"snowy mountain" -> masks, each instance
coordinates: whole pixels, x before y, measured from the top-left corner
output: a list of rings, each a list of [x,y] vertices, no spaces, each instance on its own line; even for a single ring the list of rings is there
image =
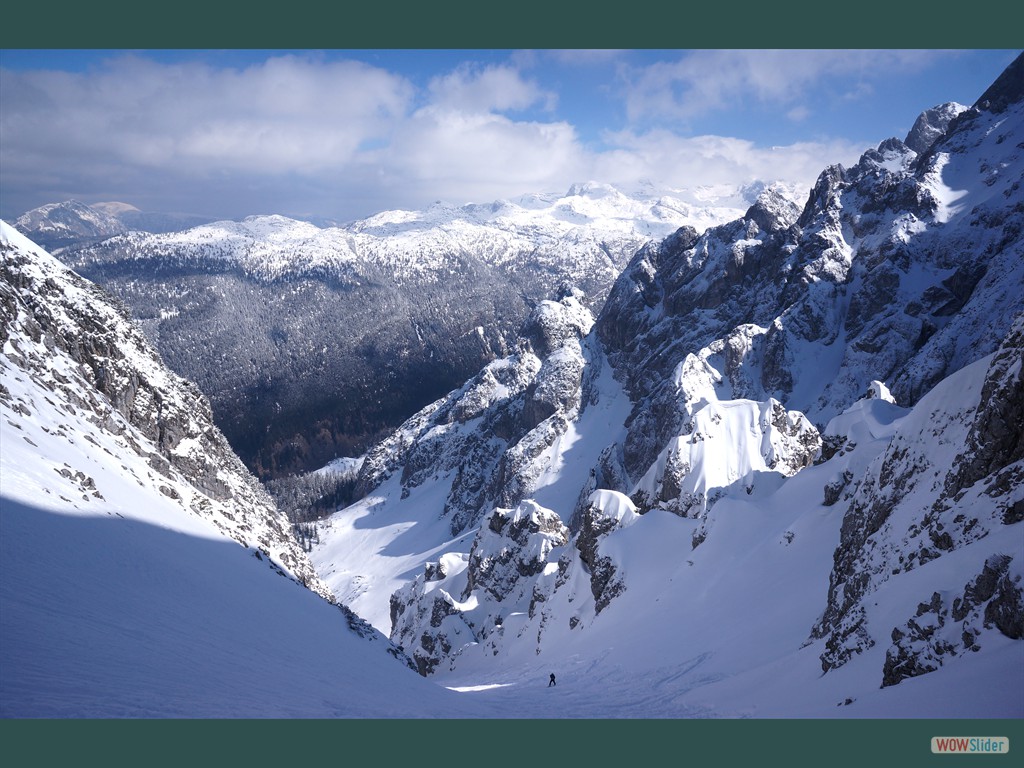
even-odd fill
[[[6,717],[998,718],[1010,723],[1024,716],[1024,379],[1024,64],[1022,57],[969,109],[943,108],[924,122],[942,127],[931,145],[891,138],[851,167],[825,169],[802,210],[767,188],[740,218],[700,233],[686,226],[636,252],[599,309],[569,285],[529,304],[506,350],[460,386],[420,410],[364,457],[324,471],[356,477],[361,499],[323,522],[309,563],[270,500],[228,447],[198,389],[169,372],[117,302],[1,223],[0,578],[0,714]],[[314,593],[325,587],[367,621]]]
[[[207,223],[211,219],[197,215],[153,212],[145,212],[127,203],[113,202],[85,204],[75,199],[63,202],[47,204],[24,213],[15,220],[14,227],[35,243],[55,254],[65,247],[79,247],[130,231],[139,231],[157,233],[177,231]]]
[[[858,688],[839,678],[816,690],[802,673],[785,690],[763,685],[760,663],[795,640],[798,621],[773,623],[751,658],[748,637],[778,581],[755,578],[767,570],[789,586],[787,608],[801,619],[810,615],[818,593],[806,576],[830,567],[825,541],[839,522],[816,513],[801,523],[796,486],[759,513],[745,507],[719,521],[711,538],[691,555],[692,566],[672,556],[686,547],[693,522],[659,510],[638,516],[627,498],[608,490],[592,496],[593,518],[583,522],[579,557],[608,558],[629,588],[607,602],[600,616],[623,615],[602,623],[586,615],[589,584],[572,564],[567,571],[599,652],[594,656],[565,623],[550,622],[544,637],[568,636],[568,653],[532,652],[497,671],[483,664],[443,687],[412,672],[380,634],[299,584],[271,505],[227,449],[196,389],[162,368],[152,349],[103,292],[74,275],[2,224],[3,389],[0,404],[0,714],[5,718],[361,718],[658,717],[820,713]],[[551,563],[567,552],[568,532],[553,513],[530,501],[511,511],[497,511],[465,561],[445,554],[418,584],[434,592],[471,573],[475,590],[522,602],[531,575],[551,585]],[[966,694],[989,683],[1015,649],[1009,645],[951,667],[938,685],[926,675],[856,700],[870,712],[890,714],[941,712],[944,691]],[[591,318],[574,295],[537,307],[529,345],[549,359],[570,358]],[[713,569],[713,599],[743,620],[726,628],[735,642],[710,653],[695,653],[708,626],[692,620],[678,594],[699,591]],[[865,445],[869,429],[884,439],[903,410],[879,399],[863,402],[834,427]],[[1001,623],[1005,601],[982,580],[971,583],[971,610],[981,604]],[[825,465],[802,470],[793,480],[817,489],[835,468]],[[997,696],[981,704],[970,698],[972,716],[1003,715],[1009,705]],[[1012,384],[1012,353],[1001,351],[992,362],[999,382]],[[974,643],[987,651],[1000,636],[978,620]],[[646,560],[663,557],[671,564],[667,578],[642,567]],[[526,615],[509,613],[500,632],[509,638]],[[750,549],[743,568],[720,568],[727,552],[739,558]],[[545,592],[533,591],[535,615],[542,615]],[[567,597],[564,587],[551,592],[552,611]],[[995,559],[991,573],[1016,574]],[[862,715],[865,709],[847,705],[836,713]],[[846,466],[853,466],[855,450],[847,441]],[[988,454],[975,473],[999,460]],[[1011,391],[988,400],[1004,406]],[[558,685],[547,689],[548,673],[557,673]],[[406,526],[406,543],[418,533]],[[713,507],[724,514],[728,499]]]
[[[457,696],[417,677],[400,651],[350,611],[323,598],[328,594],[290,533],[287,522],[213,425],[207,402],[193,385],[168,371],[126,315],[100,289],[77,276],[6,224],[0,221],[0,371],[0,478],[0,717],[417,717],[445,712],[468,717],[470,711]]]
[[[699,232],[688,226],[639,250],[614,285],[596,319],[570,289],[534,307],[511,354],[488,365],[465,385],[423,409],[367,455],[358,473],[361,500],[325,520],[311,558],[334,593],[405,649],[421,672],[452,686],[488,678],[513,686],[555,670],[629,710],[650,695],[668,716],[1020,717],[1024,712],[1024,573],[1021,343],[1024,323],[1024,59],[1018,59],[971,109],[948,104],[926,113],[908,136],[867,151],[853,168],[826,168],[802,210],[770,188],[737,220]]]
[[[48,204],[27,212],[17,218],[14,224],[16,229],[42,247],[53,250],[69,245],[94,242],[128,231],[113,212],[108,212],[96,207],[91,207],[74,199],[60,203]]]
[[[583,291],[590,309],[599,309],[615,277],[642,244],[662,238],[685,222],[701,228],[733,218],[743,210],[715,204],[710,192],[698,190],[681,199],[650,189],[628,196],[610,186],[593,182],[574,186],[564,195],[528,195],[515,200],[457,207],[440,202],[423,211],[391,211],[339,228],[324,229],[280,216],[257,216],[238,222],[223,221],[170,234],[125,233],[89,247],[62,250],[60,258],[79,273],[116,293],[132,310],[171,368],[197,383],[211,400],[218,424],[253,471],[266,478],[317,468],[336,456],[355,456],[421,407],[458,386],[492,359],[505,355],[530,307],[568,283]],[[725,200],[731,204],[752,190],[740,190]]]

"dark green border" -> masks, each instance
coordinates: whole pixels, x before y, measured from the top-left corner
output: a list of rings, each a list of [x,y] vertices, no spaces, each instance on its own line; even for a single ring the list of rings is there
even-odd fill
[[[1020,48],[1022,39],[1017,25],[1008,21],[1005,2],[974,0],[954,13],[939,4],[895,3],[890,0],[861,0],[856,3],[831,3],[824,0],[737,0],[687,3],[656,1],[595,3],[591,0],[522,0],[506,3],[487,3],[480,0],[398,0],[331,4],[309,0],[241,5],[192,0],[149,6],[127,0],[101,0],[73,3],[68,0],[48,0],[44,3],[9,3],[0,25],[0,48],[684,48]]]
[[[5,9],[0,27],[0,48],[725,48],[1020,48],[1018,25],[998,22],[1006,13],[992,0],[975,1],[954,16],[938,6],[873,1],[839,5],[816,1],[675,4],[670,12],[662,2],[600,4],[580,1],[534,0],[488,5],[477,0],[403,1],[329,5],[301,0],[229,12],[227,5],[187,0],[155,6],[117,0],[88,3],[50,0],[43,4],[17,3]],[[782,761],[791,766],[1001,766],[1024,755],[1024,727],[1020,720],[606,721],[460,720],[276,721],[0,720],[0,753],[14,765],[65,765],[98,759],[109,766],[284,764],[375,762],[421,766],[459,761],[590,762],[595,765],[659,764],[749,766]],[[932,755],[930,737],[950,735],[1009,736],[1013,757]]]
[[[1019,720],[794,721],[790,720],[698,721],[656,720],[606,721],[465,720],[217,721],[26,721],[0,721],[0,739],[4,758],[17,758],[11,765],[72,765],[99,760],[106,766],[296,765],[397,765],[500,764],[613,765],[752,766],[779,764],[795,767],[859,768],[936,766],[997,768],[1018,763],[1024,750],[1024,724]],[[931,753],[932,736],[1008,736],[1011,750],[1006,755],[938,755]]]

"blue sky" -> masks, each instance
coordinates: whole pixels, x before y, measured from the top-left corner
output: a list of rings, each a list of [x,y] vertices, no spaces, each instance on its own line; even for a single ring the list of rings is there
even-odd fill
[[[862,151],[891,136],[904,137],[920,111],[948,100],[970,105],[1020,51],[1000,50],[536,50],[140,51],[2,50],[0,58],[0,217],[9,220],[34,206],[74,198],[85,202],[122,201],[146,210],[186,212],[228,218],[267,213],[349,220],[391,208],[420,208],[439,198],[457,204],[567,189],[572,183],[592,179],[628,187],[645,179],[663,188],[681,189],[777,180],[808,187],[827,163],[854,163]]]

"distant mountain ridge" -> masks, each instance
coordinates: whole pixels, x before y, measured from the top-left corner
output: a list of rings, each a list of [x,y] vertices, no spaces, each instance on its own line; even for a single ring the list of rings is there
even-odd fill
[[[640,246],[689,222],[701,227],[735,217],[739,209],[714,206],[713,191],[696,191],[686,201],[652,190],[631,197],[608,185],[592,182],[573,186],[566,195],[528,195],[515,200],[457,207],[440,202],[422,211],[390,211],[338,228],[323,229],[281,216],[256,216],[237,222],[214,222],[181,232],[159,234],[123,233],[96,244],[62,250],[59,257],[76,271],[113,291],[129,306],[171,367],[198,383],[211,400],[217,422],[250,467],[265,478],[314,469],[338,456],[356,455],[427,402],[451,390],[493,358],[503,356],[531,307],[568,284],[583,291],[588,307],[599,308],[615,277]],[[731,190],[730,202],[753,190]]]
[[[212,219],[198,215],[152,212],[145,212],[127,203],[113,202],[86,204],[76,200],[69,200],[64,202],[47,204],[24,213],[13,222],[16,229],[37,244],[50,251],[97,242],[112,236],[130,231],[141,231],[157,233],[181,230],[207,222]]]
[[[15,220],[14,226],[38,245],[44,248],[55,249],[66,245],[93,242],[127,231],[127,229],[116,216],[97,207],[91,207],[76,200],[70,200],[65,202],[48,204],[24,213]]]
[[[204,261],[237,268],[250,277],[268,282],[320,275],[342,284],[374,277],[375,268],[401,279],[445,271],[460,252],[470,252],[490,267],[511,267],[527,253],[546,260],[540,264],[563,280],[593,281],[591,261],[615,261],[610,255],[595,256],[594,247],[620,253],[634,244],[664,237],[684,222],[701,229],[738,217],[753,199],[743,203],[744,191],[734,191],[728,200],[744,207],[692,203],[665,195],[629,197],[610,185],[590,182],[573,185],[565,195],[526,195],[516,199],[460,206],[439,202],[421,211],[390,210],[343,226],[325,228],[281,215],[250,216],[240,221],[220,221],[153,237],[138,232],[68,257],[81,266],[133,259]],[[36,210],[52,213],[72,206],[64,204]],[[35,211],[22,218],[30,224]],[[564,263],[555,263],[555,253],[560,254]]]

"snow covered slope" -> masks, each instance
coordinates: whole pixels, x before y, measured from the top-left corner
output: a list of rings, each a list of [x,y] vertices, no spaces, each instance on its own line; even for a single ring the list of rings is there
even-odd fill
[[[434,680],[459,689],[499,685],[474,697],[520,704],[533,717],[815,717],[1014,718],[1024,715],[1024,645],[1021,641],[1021,523],[1013,514],[1024,503],[1020,481],[1004,481],[1005,493],[990,495],[988,475],[955,508],[936,520],[933,510],[964,444],[964,426],[984,420],[976,399],[1007,369],[1005,354],[981,360],[940,385],[912,411],[878,397],[861,399],[825,429],[826,442],[838,447],[830,459],[758,489],[722,496],[702,521],[654,509],[641,516],[627,496],[611,491],[594,492],[576,534],[569,530],[556,511],[526,499],[513,509],[498,508],[478,527],[453,540],[429,518],[430,490],[415,487],[404,502],[392,479],[362,506],[338,514],[325,531],[327,539],[351,525],[353,551],[369,545],[361,586],[370,594],[399,558],[406,568],[430,541],[441,541],[422,570],[395,593],[390,608],[396,639]],[[865,538],[857,521],[866,498],[873,498],[894,456],[921,487],[895,510],[890,523]],[[822,627],[834,624],[837,639],[845,626],[857,626],[864,646],[821,674],[837,643]],[[956,528],[974,532],[943,549],[934,547],[929,532],[959,517]],[[551,671],[558,676],[560,696],[531,704],[525,700]],[[834,606],[834,595],[852,594],[843,582],[868,584],[850,607]],[[882,510],[901,481],[890,478],[876,505]],[[871,558],[846,569],[847,547],[856,555],[863,548]],[[994,475],[1017,477],[1022,463],[1017,457]],[[1014,350],[1019,377],[1020,340],[1010,339],[1003,350]],[[892,670],[900,665],[910,672],[894,684]],[[915,563],[924,546],[935,551]],[[923,465],[914,455],[935,456]],[[860,530],[857,546],[845,543]]]
[[[901,651],[878,643],[821,678],[819,658],[828,641],[808,641],[809,626],[821,612],[842,517],[824,489],[846,473],[868,476],[894,438],[921,449],[920,422],[969,446],[972,434],[995,436],[992,413],[1020,412],[1020,333],[933,395],[948,408],[967,393],[986,403],[964,443],[963,414],[936,419],[933,404],[918,416],[879,398],[859,403],[825,432],[837,452],[829,462],[715,503],[712,534],[694,551],[690,543],[699,522],[657,509],[640,516],[629,499],[610,490],[592,493],[574,541],[555,513],[530,500],[494,514],[466,543],[466,557],[439,548],[435,566],[413,581],[411,607],[435,598],[438,643],[467,636],[467,618],[491,625],[484,640],[457,647],[455,672],[441,665],[425,680],[401,663],[401,654],[358,619],[298,584],[283,552],[241,545],[231,537],[263,537],[259,497],[230,460],[189,387],[160,368],[152,351],[104,296],[5,228],[3,235],[3,386],[0,415],[0,714],[4,717],[246,717],[387,718],[779,716],[1020,716],[1020,646],[1003,633],[1013,592],[999,585],[1020,571],[1014,561],[986,556],[989,550],[1014,552],[1015,519],[1001,520],[994,510],[1019,506],[1019,485],[1011,481],[1004,499],[995,494],[982,524],[990,535],[911,571],[917,581],[889,581],[871,591],[873,625],[904,619],[919,598],[921,574],[951,600],[936,604],[937,617],[961,610],[968,592],[972,647],[948,658],[940,674],[919,674],[880,689],[879,674]],[[567,468],[588,466],[602,431],[626,418],[606,365],[589,387],[602,393],[563,434],[566,451],[541,451]],[[589,324],[587,310],[569,295],[538,309],[528,348],[546,355],[538,370],[571,363]],[[384,558],[416,552],[428,538],[419,521],[391,519]],[[957,484],[988,472],[1019,473],[1019,448],[1004,439],[1000,450],[983,452]],[[558,472],[536,475],[535,494],[558,508],[568,497]],[[498,385],[467,387],[458,403],[482,407],[507,394]],[[962,565],[986,568],[998,577],[958,583]],[[564,400],[551,415],[574,412],[576,400]],[[596,575],[606,589],[604,603],[592,596]],[[431,487],[427,480],[411,487],[409,501]],[[179,423],[182,396],[194,422]],[[203,450],[174,450],[193,439]],[[480,416],[458,409],[468,425]],[[552,671],[559,685],[545,688]]]
[[[633,713],[655,700],[676,716],[1021,716],[1024,712],[1024,617],[1021,456],[1021,338],[1024,308],[1024,64],[1020,58],[972,109],[947,106],[926,119],[942,134],[920,153],[894,138],[867,152],[853,169],[826,168],[802,211],[769,189],[739,220],[700,233],[686,227],[635,255],[594,324],[580,320],[572,295],[562,294],[528,319],[515,352],[415,416],[366,457],[359,474],[366,497],[325,521],[313,559],[327,583],[415,658],[420,671],[454,686],[498,680],[513,687],[556,670],[589,689],[595,676],[610,699]]]
[[[166,370],[146,341],[108,297],[0,221],[0,616],[0,717],[413,717],[462,712],[454,695],[420,679],[391,643],[351,612],[323,598],[327,592],[289,532],[287,522],[213,427],[206,402],[193,386]]]
[[[20,429],[19,415],[30,420],[37,411],[59,409],[78,421],[76,430],[58,421],[47,426],[47,433],[71,443],[83,441],[99,449],[98,435],[108,435],[122,447],[116,453],[132,452],[141,459],[147,469],[133,472],[139,485],[148,486],[191,513],[204,517],[230,537],[270,558],[307,586],[326,594],[268,495],[241,464],[212,422],[208,403],[194,385],[170,372],[124,311],[94,285],[87,282],[7,225],[0,221],[0,277],[4,383],[3,402],[11,412],[4,429]],[[81,486],[72,503],[103,497],[84,467],[55,465],[53,469]],[[33,437],[22,438],[31,445]]]

